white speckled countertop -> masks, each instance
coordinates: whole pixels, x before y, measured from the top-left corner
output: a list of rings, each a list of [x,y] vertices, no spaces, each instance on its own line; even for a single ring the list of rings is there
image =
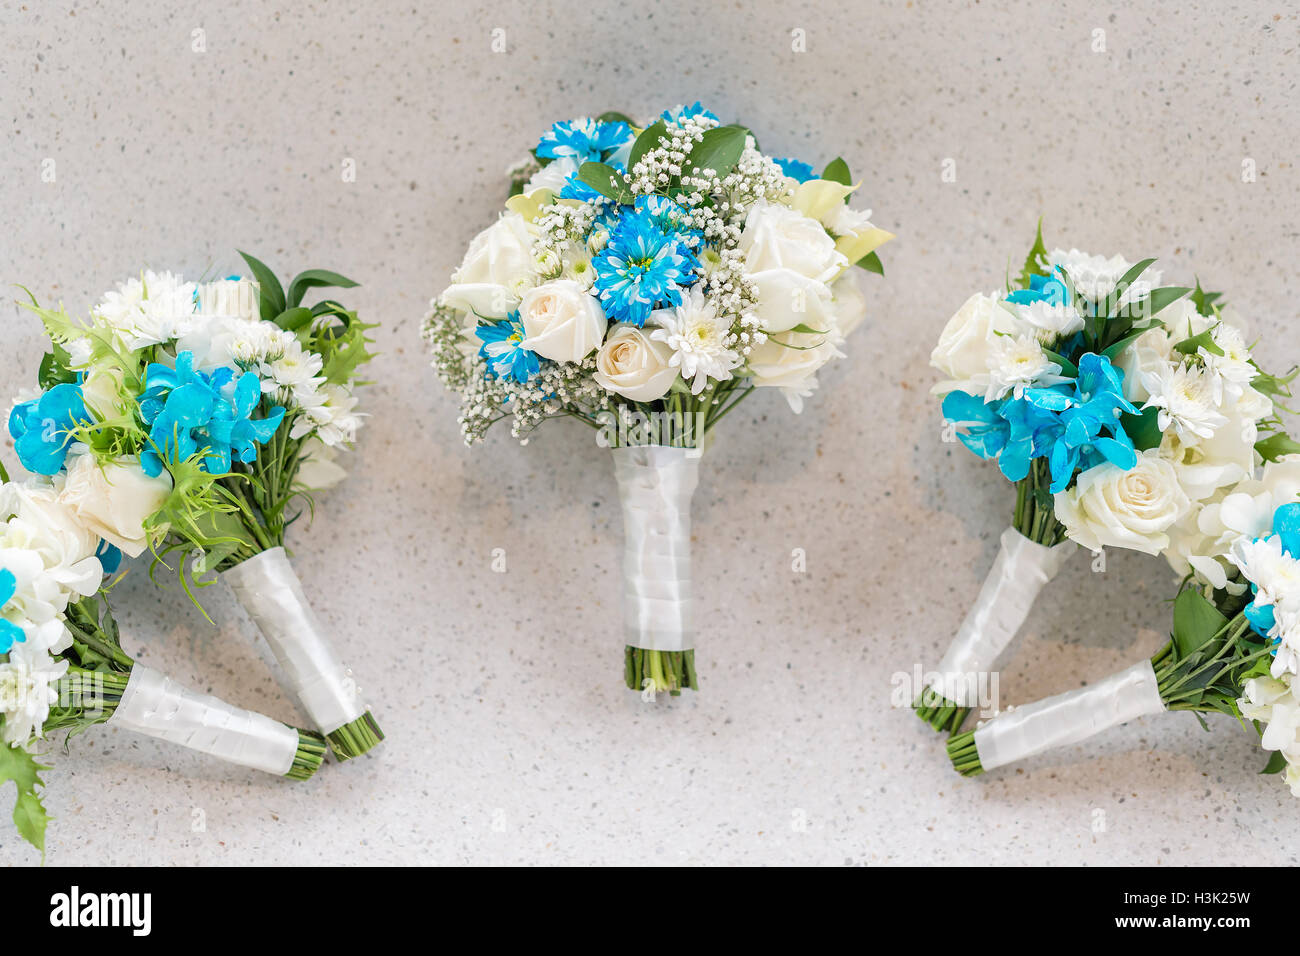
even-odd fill
[[[292,785],[106,727],[52,754],[50,864],[648,863],[653,864],[1209,863],[1223,858],[1295,864],[1297,805],[1277,778],[1257,776],[1262,752],[1226,718],[1204,733],[1189,715],[1152,716],[1082,746],[969,782],[952,774],[937,737],[889,703],[892,674],[935,661],[979,586],[1013,502],[996,471],[942,441],[926,358],[942,323],[972,291],[998,287],[1008,262],[1023,257],[1040,211],[1051,243],[1160,259],[1165,270],[1223,289],[1268,338],[1271,367],[1295,362],[1300,210],[1297,15],[1282,2],[1053,5],[1033,2],[828,4],[516,4],[304,3],[277,15],[261,4],[23,2],[0,11],[0,122],[4,122],[0,280],[79,309],[142,264],[191,272],[238,270],[237,245],[282,271],[332,267],[364,283],[346,299],[382,325],[365,429],[348,484],[321,499],[317,523],[293,536],[299,572],[364,685],[389,739],[373,758],[325,767],[313,782]],[[774,394],[758,396],[728,422],[704,466],[694,514],[702,693],[648,707],[622,687],[617,580],[620,526],[610,464],[578,426],[551,425],[524,450],[502,433],[471,453],[459,443],[455,401],[435,382],[416,332],[427,303],[502,201],[505,169],[551,121],[613,108],[641,115],[694,98],[758,131],[767,150],[819,162],[846,157],[878,222],[901,237],[884,251],[887,279],[871,278],[871,318],[800,418]],[[1104,577],[1077,560],[1038,605],[1002,683],[1004,700],[1025,701],[1094,679],[1155,650],[1166,628],[1173,574],[1154,558],[1114,553]],[[265,648],[223,587],[211,589],[209,627],[176,588],[155,590],[141,565],[118,592],[128,642],[141,659],[188,683],[291,722],[302,720],[264,663]],[[10,390],[30,383],[41,350],[35,321],[5,301],[0,365]],[[37,861],[4,824],[0,862]],[[807,574],[791,572],[791,549],[807,550]],[[507,573],[490,569],[494,548],[506,549]],[[806,53],[792,51],[792,30],[805,30]],[[499,27],[508,51],[490,50]]]

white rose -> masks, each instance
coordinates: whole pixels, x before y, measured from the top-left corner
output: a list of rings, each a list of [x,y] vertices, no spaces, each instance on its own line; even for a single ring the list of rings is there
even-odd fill
[[[1113,363],[1123,374],[1123,392],[1126,399],[1135,404],[1145,403],[1152,395],[1144,383],[1153,377],[1158,377],[1172,362],[1172,340],[1164,328],[1157,327],[1147,331],[1119,351]]]
[[[834,240],[817,220],[788,207],[759,200],[750,210],[738,244],[750,273],[760,273],[770,270],[785,269],[821,283],[830,282],[848,263],[846,257],[836,250]]]
[[[569,157],[561,157],[555,159],[535,173],[524,186],[522,191],[524,195],[530,195],[537,190],[546,189],[558,196],[568,181],[570,177],[577,173],[579,167],[576,161]]]
[[[1019,331],[1017,318],[1003,306],[997,297],[976,293],[969,298],[946,324],[931,355],[930,365],[948,376],[948,380],[935,385],[931,391],[938,396],[959,389],[975,395],[985,390],[975,381],[987,372],[995,343],[1000,335],[1011,335]]]
[[[641,329],[631,325],[618,323],[597,353],[594,380],[604,388],[635,402],[649,402],[664,397],[678,377],[678,369],[669,365],[673,352],[665,343],[655,341]]]
[[[1168,548],[1170,540],[1167,533],[1192,507],[1172,465],[1152,449],[1140,454],[1135,468],[1125,471],[1107,462],[1081,473],[1075,486],[1055,495],[1055,511],[1070,537],[1091,551],[1098,551],[1107,546],[1121,547],[1156,555]]]
[[[753,384],[758,387],[777,387],[782,389],[791,408],[797,413],[802,410],[802,400],[816,387],[815,374],[827,361],[839,354],[825,336],[794,332],[783,332],[769,337],[766,342],[752,350],[746,364],[753,377]]]
[[[124,384],[124,377],[121,370],[113,367],[94,366],[88,372],[81,386],[83,400],[86,406],[102,420],[123,414],[127,404],[121,394]]]
[[[7,483],[0,492],[0,513],[12,516],[0,539],[10,545],[28,548],[42,553],[48,568],[58,565],[74,565],[96,554],[100,538],[81,523],[74,512],[60,500],[59,487],[64,480],[61,474],[53,479],[34,478],[22,484]]]
[[[519,314],[526,336],[521,345],[544,357],[560,362],[578,362],[599,347],[607,329],[608,320],[597,298],[589,293],[577,281],[560,279],[544,283],[526,291],[519,305]]]
[[[506,212],[496,223],[479,233],[472,242],[460,267],[452,277],[452,284],[442,293],[442,301],[451,308],[475,313],[488,318],[503,318],[518,304],[520,284],[533,273],[533,241],[528,224],[520,214]]]
[[[809,278],[791,269],[778,268],[751,273],[750,278],[756,289],[757,300],[753,311],[760,321],[763,331],[770,333],[784,332],[801,325],[820,332],[829,332],[833,319],[832,294],[829,287],[822,281]]]
[[[171,475],[165,470],[157,477],[146,476],[135,457],[126,457],[101,466],[89,451],[69,455],[66,477],[58,499],[73,511],[84,526],[131,557],[140,555],[150,544],[143,523],[163,507],[172,489]]]
[[[833,283],[829,287],[832,298],[830,309],[830,322],[833,335],[837,341],[842,341],[861,325],[867,315],[867,301],[862,286],[862,270],[858,269],[847,272]]]

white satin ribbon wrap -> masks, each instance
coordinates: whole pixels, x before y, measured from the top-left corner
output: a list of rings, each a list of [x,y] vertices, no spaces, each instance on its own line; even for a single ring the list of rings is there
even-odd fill
[[[988,771],[1049,750],[1077,743],[1108,729],[1145,715],[1163,712],[1166,708],[1160,697],[1155,673],[1150,660],[1144,660],[1095,684],[1044,699],[998,716],[974,732],[974,739],[983,769]]]
[[[190,690],[152,669],[135,663],[119,704],[107,723],[215,756],[229,762],[283,776],[291,770],[299,743],[297,731],[264,715],[233,706],[218,698]]]
[[[998,553],[974,604],[969,610],[938,667],[939,679],[931,686],[947,699],[965,706],[973,706],[976,702],[969,700],[980,675],[991,672],[1000,654],[1012,641],[1024,622],[1043,587],[1054,578],[1078,547],[1072,540],[1050,547],[1032,541],[1010,526],[1002,533]]]
[[[362,716],[367,708],[359,701],[355,681],[325,633],[310,605],[282,547],[275,547],[239,564],[221,574],[246,611],[262,632],[307,714],[322,734],[328,734]]]
[[[652,445],[616,448],[612,450],[623,515],[625,542],[623,569],[625,644],[639,648],[664,651],[679,651],[694,648],[691,609],[690,504],[698,479],[699,450]]]

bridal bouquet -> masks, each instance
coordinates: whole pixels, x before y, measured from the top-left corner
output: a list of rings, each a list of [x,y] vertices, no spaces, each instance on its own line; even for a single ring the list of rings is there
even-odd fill
[[[1254,724],[1262,747],[1272,753],[1263,772],[1284,773],[1294,795],[1300,794],[1300,589],[1300,457],[1264,467],[1262,478],[1245,481],[1201,514],[1195,547],[1198,568],[1185,582],[1174,603],[1172,639],[1151,657],[1102,681],[999,715],[975,730],[950,737],[948,751],[955,768],[964,775],[976,775],[1054,748],[1072,744],[1139,716],[1170,710],[1188,710],[1198,715],[1220,712]]]
[[[48,817],[42,802],[42,765],[35,748],[46,734],[64,729],[75,735],[93,724],[108,723],[205,752],[234,763],[301,780],[310,777],[320,765],[325,749],[324,739],[178,685],[156,671],[136,663],[122,650],[116,624],[104,598],[98,595],[104,574],[115,570],[120,554],[80,521],[77,493],[64,475],[14,485],[0,467],[0,656],[0,784],[12,780],[17,790],[12,819],[19,834],[43,852]]]
[[[1003,533],[994,566],[935,674],[914,705],[919,716],[937,730],[957,731],[980,694],[979,685],[1025,620],[1040,590],[1057,574],[1079,544],[1098,555],[1107,545],[1166,556],[1181,571],[1187,564],[1178,535],[1221,490],[1251,475],[1260,458],[1275,458],[1291,445],[1284,434],[1260,435],[1277,427],[1272,396],[1287,394],[1287,381],[1263,373],[1255,362],[1241,319],[1222,307],[1221,296],[1197,288],[1161,287],[1150,258],[1137,262],[1044,248],[1041,230],[1021,272],[1005,293],[973,295],[947,324],[930,361],[948,377],[933,391],[943,396],[943,414],[969,450],[996,463],[1017,489],[1012,525]]]
[[[334,299],[303,304],[311,289],[356,285],[342,276],[321,269],[302,272],[285,289],[264,263],[244,255],[254,277],[194,283],[174,274],[147,271],[109,291],[84,321],[32,303],[53,344],[40,369],[41,393],[17,404],[9,424],[19,457],[32,473],[62,477],[84,522],[133,557],[152,547],[160,561],[174,552],[181,583],[193,597],[187,555],[194,573],[218,572],[261,629],[305,711],[342,760],[360,755],[384,736],[360,697],[354,680],[314,614],[284,551],[287,528],[312,502],[312,493],[336,484],[344,475],[336,454],[353,441],[361,421],[355,394],[358,368],[370,359],[365,323]]]
[[[745,126],[726,125],[698,104],[665,112],[644,125],[617,113],[557,123],[544,133],[529,159],[517,168],[504,213],[474,239],[450,286],[434,301],[423,327],[443,383],[462,396],[460,423],[468,445],[480,440],[491,424],[508,417],[521,444],[546,419],[568,416],[598,430],[600,444],[612,447],[626,534],[623,583],[626,684],[632,688],[675,693],[697,686],[690,604],[690,502],[697,480],[699,457],[713,428],[757,387],[779,388],[796,413],[816,386],[816,371],[841,354],[846,337],[865,317],[865,297],[852,267],[882,273],[876,248],[892,237],[847,203],[854,188],[845,161],[836,159],[817,177],[808,163],[766,156]]]

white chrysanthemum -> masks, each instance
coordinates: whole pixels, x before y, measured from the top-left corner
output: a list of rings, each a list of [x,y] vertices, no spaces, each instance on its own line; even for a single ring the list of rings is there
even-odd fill
[[[683,380],[690,383],[692,393],[697,395],[707,387],[709,380],[724,381],[732,378],[732,370],[741,364],[741,357],[732,347],[730,324],[719,314],[715,304],[706,298],[701,288],[697,285],[684,296],[680,305],[673,309],[657,310],[651,317],[660,327],[650,334],[653,340],[664,342],[673,352],[669,364],[680,369]]]
[[[1151,396],[1143,407],[1159,409],[1158,426],[1162,433],[1174,428],[1180,440],[1192,445],[1199,439],[1211,439],[1218,428],[1227,423],[1227,417],[1220,412],[1215,378],[1202,368],[1176,364],[1147,374],[1144,384]]]
[[[1012,305],[1017,317],[1032,329],[1041,342],[1049,344],[1057,340],[1067,338],[1084,328],[1084,318],[1071,304],[1054,305],[1045,301],[1039,301],[1026,305]]]
[[[1077,249],[1063,250],[1055,249],[1047,254],[1047,261],[1050,267],[1060,266],[1069,276],[1076,290],[1090,301],[1099,302],[1112,292],[1117,282],[1131,268],[1132,263],[1118,255],[1109,258],[1099,255],[1093,255]],[[1128,303],[1147,293],[1159,283],[1161,275],[1158,271],[1148,268],[1121,298],[1118,304]]]
[[[57,702],[57,690],[51,685],[66,673],[69,665],[66,660],[54,658],[34,641],[16,642],[8,653],[8,660],[0,665],[0,712],[3,716],[3,735],[5,744],[23,746],[39,734],[53,704]]]
[[[297,439],[313,433],[324,444],[331,447],[353,442],[364,416],[355,410],[359,400],[347,387],[327,383],[314,392],[302,396],[311,404],[299,404],[301,414],[291,431],[291,437]]]
[[[282,389],[292,390],[306,385],[319,376],[323,366],[323,361],[320,355],[303,348],[297,340],[293,340],[293,344],[285,349],[279,356],[261,364],[260,371],[263,378],[263,391],[267,392]]]
[[[1048,358],[1037,338],[1031,335],[1013,336],[998,336],[991,346],[988,358],[988,371],[978,383],[985,386],[985,401],[991,403],[1011,393],[1020,400],[1026,387],[1048,387],[1069,380],[1061,375],[1062,367]]]
[[[1300,662],[1300,562],[1285,552],[1280,536],[1273,535],[1266,538],[1238,541],[1232,548],[1231,557],[1244,576],[1255,586],[1254,603],[1259,607],[1273,607],[1274,625],[1267,636],[1279,642],[1272,667],[1274,676],[1284,673],[1296,673]]]
[[[14,578],[14,593],[0,610],[0,616],[18,626],[29,621],[39,625],[55,619],[65,610],[69,596],[68,591],[61,587],[55,577],[46,571],[44,559],[38,551],[20,547],[2,547],[0,551],[0,568],[9,572]]]
[[[1263,749],[1280,752],[1288,764],[1285,779],[1295,796],[1300,796],[1300,695],[1300,683],[1290,675],[1285,675],[1280,679],[1261,677],[1248,680],[1243,689],[1244,696],[1236,702],[1244,718],[1263,722],[1265,726],[1260,743]]]
[[[1241,398],[1259,372],[1252,362],[1252,356],[1243,334],[1239,329],[1226,323],[1219,323],[1211,333],[1214,344],[1223,354],[1219,355],[1202,346],[1199,350],[1204,366],[1212,375],[1221,394],[1220,403],[1235,402]]]
[[[191,328],[195,309],[196,286],[179,275],[146,271],[141,278],[131,278],[106,295],[92,312],[98,324],[114,329],[129,349],[135,350],[177,339]]]

